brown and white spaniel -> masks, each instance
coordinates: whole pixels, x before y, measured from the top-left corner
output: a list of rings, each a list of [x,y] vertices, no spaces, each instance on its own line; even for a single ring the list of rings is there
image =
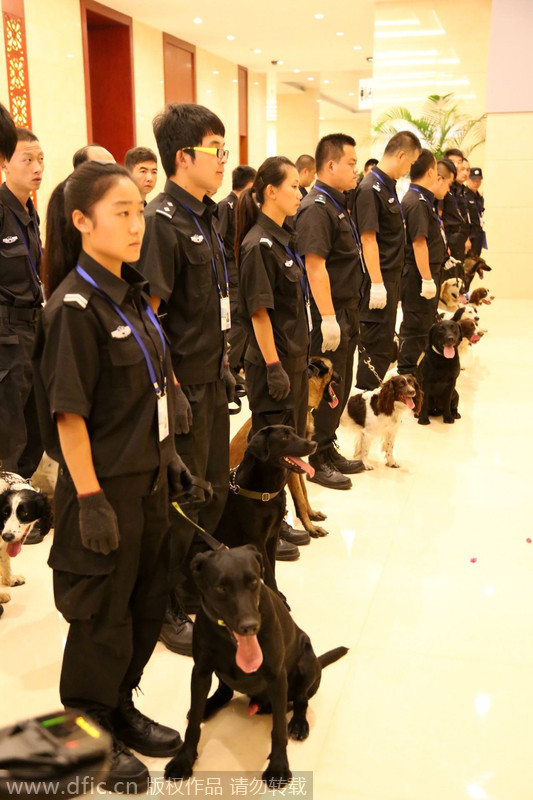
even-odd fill
[[[368,460],[369,447],[375,438],[382,438],[382,449],[385,454],[387,466],[395,468],[400,467],[394,457],[394,444],[398,429],[404,415],[408,410],[419,413],[422,403],[422,392],[416,379],[410,374],[404,375],[393,375],[383,383],[381,387],[371,391],[356,391],[349,399],[344,415],[346,422],[354,426],[356,432],[355,457],[362,460],[367,470],[374,469]]]

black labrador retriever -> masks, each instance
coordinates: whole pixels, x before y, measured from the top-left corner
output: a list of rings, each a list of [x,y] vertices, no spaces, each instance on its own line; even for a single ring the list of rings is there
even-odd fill
[[[237,547],[248,543],[254,545],[263,557],[266,583],[273,591],[278,591],[275,578],[275,558],[280,526],[285,510],[284,488],[287,483],[290,472],[314,474],[313,468],[301,458],[312,454],[316,449],[316,443],[298,436],[289,425],[271,425],[263,428],[250,439],[241,463],[232,473],[227,503],[213,536],[230,547]]]
[[[457,347],[463,337],[459,324],[452,320],[441,320],[433,325],[430,329],[426,349],[418,368],[418,380],[424,393],[422,406],[417,423],[424,425],[430,424],[429,415],[436,416],[442,415],[444,423],[454,423],[455,419],[461,419],[458,410],[459,395],[455,388],[457,378],[460,373],[460,365]]]
[[[199,554],[192,561],[191,568],[201,595],[201,607],[194,623],[193,644],[194,664],[191,681],[191,706],[183,745],[174,758],[165,766],[165,779],[182,779],[191,777],[197,754],[201,723],[230,701],[235,690],[250,697],[250,712],[271,712],[273,716],[272,739],[269,764],[261,777],[271,788],[280,788],[292,778],[287,756],[288,737],[303,741],[309,734],[309,726],[306,716],[309,699],[317,692],[321,678],[321,669],[347,654],[347,648],[339,647],[317,657],[307,634],[297,626],[278,595],[261,581],[262,557],[252,545],[242,547]],[[219,679],[218,689],[207,699],[214,671]],[[288,701],[293,703],[293,716],[287,726]]]

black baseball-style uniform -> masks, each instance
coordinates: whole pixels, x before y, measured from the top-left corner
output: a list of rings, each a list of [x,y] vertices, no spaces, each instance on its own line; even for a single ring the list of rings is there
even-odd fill
[[[484,205],[484,197],[480,193],[465,186],[465,196],[470,222],[470,232],[471,248],[476,256],[480,256],[482,250],[486,245],[483,223]]]
[[[191,405],[193,423],[189,433],[176,435],[176,449],[191,472],[213,484],[213,500],[198,513],[199,523],[208,531],[214,530],[224,507],[229,483],[229,416],[225,383],[222,377],[226,358],[226,332],[221,328],[221,297],[228,297],[223,250],[214,213],[217,205],[207,197],[200,201],[169,179],[163,192],[150,202],[145,210],[146,228],[139,265],[141,270],[149,281],[151,294],[161,299],[162,324],[169,338],[174,372]],[[172,566],[175,577],[175,589],[179,592],[182,579],[180,573],[195,535],[194,529],[171,509],[172,549]]]
[[[317,452],[329,449],[335,440],[340,417],[350,395],[353,372],[353,362],[359,334],[359,324],[358,309],[362,279],[362,264],[357,234],[347,208],[345,194],[318,179],[301,204],[297,214],[296,225],[298,248],[302,254],[312,253],[324,258],[330,282],[333,305],[341,333],[340,345],[336,350],[322,353],[321,316],[313,298],[311,302],[313,325],[311,341],[311,354],[328,357],[341,378],[338,406],[333,410],[327,403],[321,403],[314,413],[315,429],[314,438],[317,443]]]
[[[442,204],[442,219],[447,241],[451,256],[457,260],[463,262],[465,255],[465,247],[470,231],[470,221],[468,207],[465,195],[465,187],[456,181],[451,184],[450,190],[443,199]]]
[[[308,395],[307,371],[309,347],[309,331],[305,297],[309,297],[306,278],[297,256],[293,230],[286,226],[282,227],[260,212],[257,221],[244,238],[239,251],[239,298],[242,322],[249,338],[245,359],[247,390],[252,417],[252,429],[254,433],[269,424],[287,424],[293,426],[299,435],[305,436]],[[272,325],[274,340],[280,361],[290,380],[291,390],[287,398],[280,401],[275,400],[268,394],[267,369],[253,330],[252,315],[261,308],[266,308]]]
[[[78,263],[126,316],[127,325],[108,300],[73,269],[52,295],[44,309],[37,333],[34,364],[40,419],[46,450],[60,464],[55,496],[55,535],[48,562],[54,572],[55,605],[70,624],[63,660],[60,689],[63,704],[90,710],[116,709],[121,695],[127,695],[137,684],[157,641],[168,597],[168,464],[174,453],[173,428],[173,375],[168,344],[146,311],[149,300],[145,279],[129,265],[122,264],[122,280],[82,252]],[[120,539],[118,549],[105,556],[81,545],[76,489],[65,464],[53,416],[60,412],[80,415],[86,420],[95,470],[101,486],[118,519]],[[169,427],[167,435],[159,432],[156,394],[145,357],[131,329],[142,339],[160,387],[166,383]]]
[[[26,478],[30,478],[38,466],[43,451],[37,422],[31,361],[37,321],[42,307],[42,294],[39,276],[41,249],[39,230],[39,218],[31,199],[23,206],[5,184],[0,187],[0,462],[2,469],[20,474]]]
[[[376,166],[364,178],[356,190],[355,201],[356,222],[360,234],[369,231],[375,231],[379,253],[380,268],[387,295],[386,307],[379,309],[369,309],[371,282],[369,274],[365,274],[360,309],[360,338],[356,384],[359,389],[369,390],[378,387],[390,365],[392,354],[402,269],[404,265],[405,231],[402,209],[396,193],[396,181]],[[377,375],[364,362],[369,359]]]
[[[238,308],[238,272],[234,252],[235,228],[235,214],[238,197],[232,190],[229,195],[218,203],[217,214],[219,225],[219,231],[223,241],[226,258],[229,281],[231,316],[231,328],[228,332],[229,356],[229,363],[232,370],[236,371],[242,358],[246,343],[246,333],[239,317]]]
[[[399,332],[400,344],[398,363],[398,373],[403,374],[410,373],[415,374],[418,360],[427,343],[427,335],[431,326],[435,321],[438,304],[442,267],[447,258],[447,249],[443,234],[442,223],[435,209],[433,192],[413,182],[402,200],[407,236],[405,255],[405,265],[402,273],[401,298],[403,317]],[[420,237],[424,237],[427,243],[431,276],[435,282],[437,291],[434,298],[428,299],[421,296],[422,278],[417,267],[412,242]]]

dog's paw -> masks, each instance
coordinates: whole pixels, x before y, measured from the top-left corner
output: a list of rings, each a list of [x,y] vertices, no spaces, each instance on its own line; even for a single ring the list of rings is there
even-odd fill
[[[323,514],[324,513],[318,511],[310,510],[308,513],[309,519],[313,521],[323,521],[327,519],[327,515]]]
[[[9,602],[11,598],[9,593],[4,592],[0,592],[0,603],[5,603]]]
[[[284,762],[270,762],[268,768],[262,773],[262,778],[270,789],[279,789],[291,781],[292,776],[287,759],[285,758]]]
[[[428,425],[430,424],[430,420],[427,418],[425,418],[419,417],[418,422],[419,425]]]
[[[453,410],[453,415],[454,419],[461,419],[461,417],[460,413],[456,410],[454,412]]]
[[[311,537],[315,538],[319,538],[324,537],[329,535],[329,532],[323,528],[319,526],[313,526],[312,530],[308,531]]]
[[[11,575],[10,579],[9,580],[6,584],[12,587],[21,585],[25,584],[25,577],[21,575]]]
[[[195,758],[191,758],[183,746],[173,758],[173,759],[166,764],[164,774],[165,779],[170,780],[179,780],[191,777],[193,770],[193,766]]]
[[[400,465],[395,461],[391,461],[393,462],[387,462],[387,466],[391,468],[400,468]]]
[[[370,471],[374,470],[374,466],[372,464],[364,462],[364,466],[366,471]]]
[[[453,417],[445,416],[443,416],[443,422],[446,424],[454,424],[455,420]]]
[[[297,719],[294,715],[288,723],[288,731],[290,738],[300,741],[305,740],[309,735],[309,725],[306,718]]]

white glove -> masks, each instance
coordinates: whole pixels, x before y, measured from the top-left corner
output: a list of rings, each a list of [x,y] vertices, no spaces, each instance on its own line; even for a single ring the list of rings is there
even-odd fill
[[[430,299],[434,298],[437,292],[436,285],[433,279],[426,280],[422,278],[422,291],[420,292],[420,296],[426,299]]]
[[[385,287],[383,283],[372,283],[371,286],[370,292],[369,309],[381,309],[385,308],[387,301],[387,292]]]
[[[335,351],[338,347],[340,343],[341,333],[340,328],[335,315],[327,315],[322,317],[321,328],[322,340],[322,352],[331,351]]]

